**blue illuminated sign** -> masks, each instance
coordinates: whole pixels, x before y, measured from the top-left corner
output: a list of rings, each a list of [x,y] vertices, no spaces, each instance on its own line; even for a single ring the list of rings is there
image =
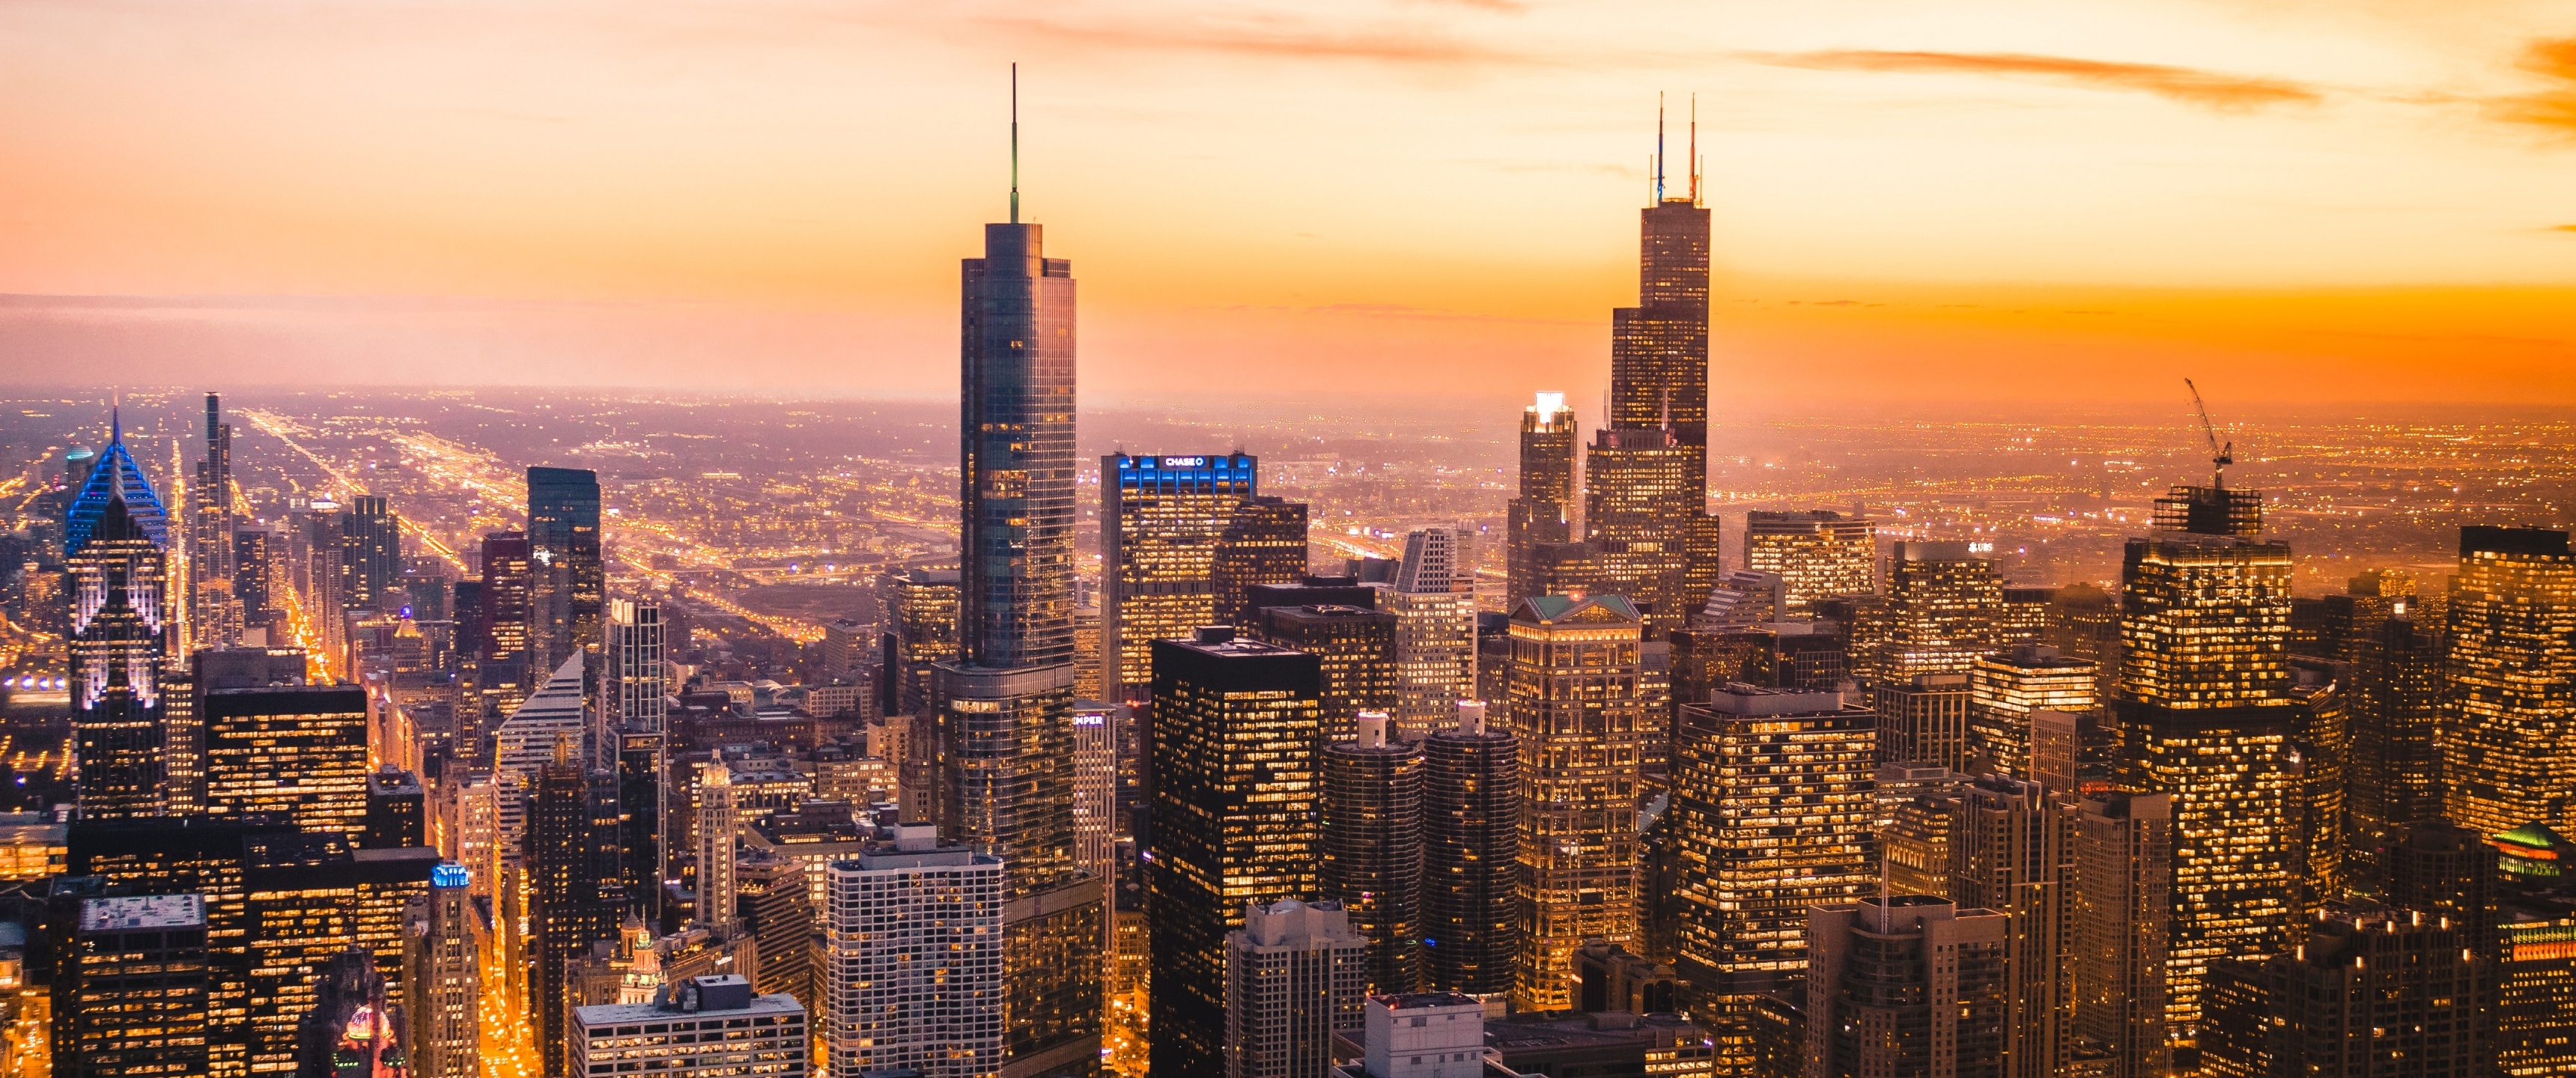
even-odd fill
[[[465,866],[454,864],[441,864],[433,867],[431,878],[432,886],[436,888],[464,888],[470,886],[470,872]]]

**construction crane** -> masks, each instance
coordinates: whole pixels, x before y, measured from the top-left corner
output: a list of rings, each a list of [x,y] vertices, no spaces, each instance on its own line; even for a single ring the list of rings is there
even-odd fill
[[[2212,453],[2213,475],[2213,489],[2223,489],[2223,469],[2232,463],[2232,440],[2222,444],[2215,431],[2203,398],[2190,378],[2185,378],[2186,386],[2190,391]]]

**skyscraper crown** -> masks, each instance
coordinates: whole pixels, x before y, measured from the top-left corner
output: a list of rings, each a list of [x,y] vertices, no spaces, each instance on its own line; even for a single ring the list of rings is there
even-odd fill
[[[157,495],[121,440],[121,422],[113,423],[111,441],[66,515],[65,556],[75,555],[97,534],[111,501],[123,502],[126,517],[159,549],[169,549],[166,514]]]

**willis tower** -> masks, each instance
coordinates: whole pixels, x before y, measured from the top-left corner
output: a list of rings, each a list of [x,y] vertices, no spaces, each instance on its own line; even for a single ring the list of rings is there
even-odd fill
[[[1719,547],[1717,519],[1706,512],[1707,470],[1710,215],[1701,204],[1693,122],[1688,196],[1666,197],[1660,114],[1653,203],[1642,210],[1639,305],[1613,310],[1612,381],[1606,425],[1589,448],[1585,538],[1599,547],[1604,578],[1600,591],[1626,595],[1638,604],[1653,637],[1688,625],[1717,581]]]
[[[939,728],[944,746],[943,836],[1004,861],[1004,1078],[1097,1074],[1101,1044],[1100,943],[1103,937],[1104,885],[1076,859],[1073,814],[1075,752],[1072,725],[1074,536],[1076,521],[1074,282],[1068,260],[1044,258],[1041,227],[1018,220],[1016,74],[1014,69],[1010,222],[985,225],[986,254],[962,265],[960,658],[937,666]]]

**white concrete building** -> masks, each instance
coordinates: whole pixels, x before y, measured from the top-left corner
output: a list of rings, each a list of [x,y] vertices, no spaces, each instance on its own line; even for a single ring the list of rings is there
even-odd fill
[[[1367,938],[1349,928],[1347,915],[1338,903],[1285,899],[1270,905],[1247,903],[1244,928],[1227,934],[1224,972],[1226,1013],[1223,1047],[1227,1078],[1313,1078],[1331,1069],[1333,1032],[1361,1028],[1368,985]]]
[[[911,1067],[927,1078],[989,1078],[1002,1066],[1003,970],[1003,862],[961,846],[941,846],[930,825],[900,825],[893,842],[874,845],[856,859],[834,862],[828,871],[827,939],[821,981],[830,1074],[849,1076],[869,1070]]]
[[[596,1005],[575,1008],[568,1072],[577,1078],[613,1078],[620,1075],[652,1075],[658,1078],[727,1078],[756,1075],[766,1078],[803,1078],[808,1072],[809,1034],[806,1010],[790,995],[754,995],[744,977],[730,974],[698,977],[674,986],[668,998],[661,1003]]]

